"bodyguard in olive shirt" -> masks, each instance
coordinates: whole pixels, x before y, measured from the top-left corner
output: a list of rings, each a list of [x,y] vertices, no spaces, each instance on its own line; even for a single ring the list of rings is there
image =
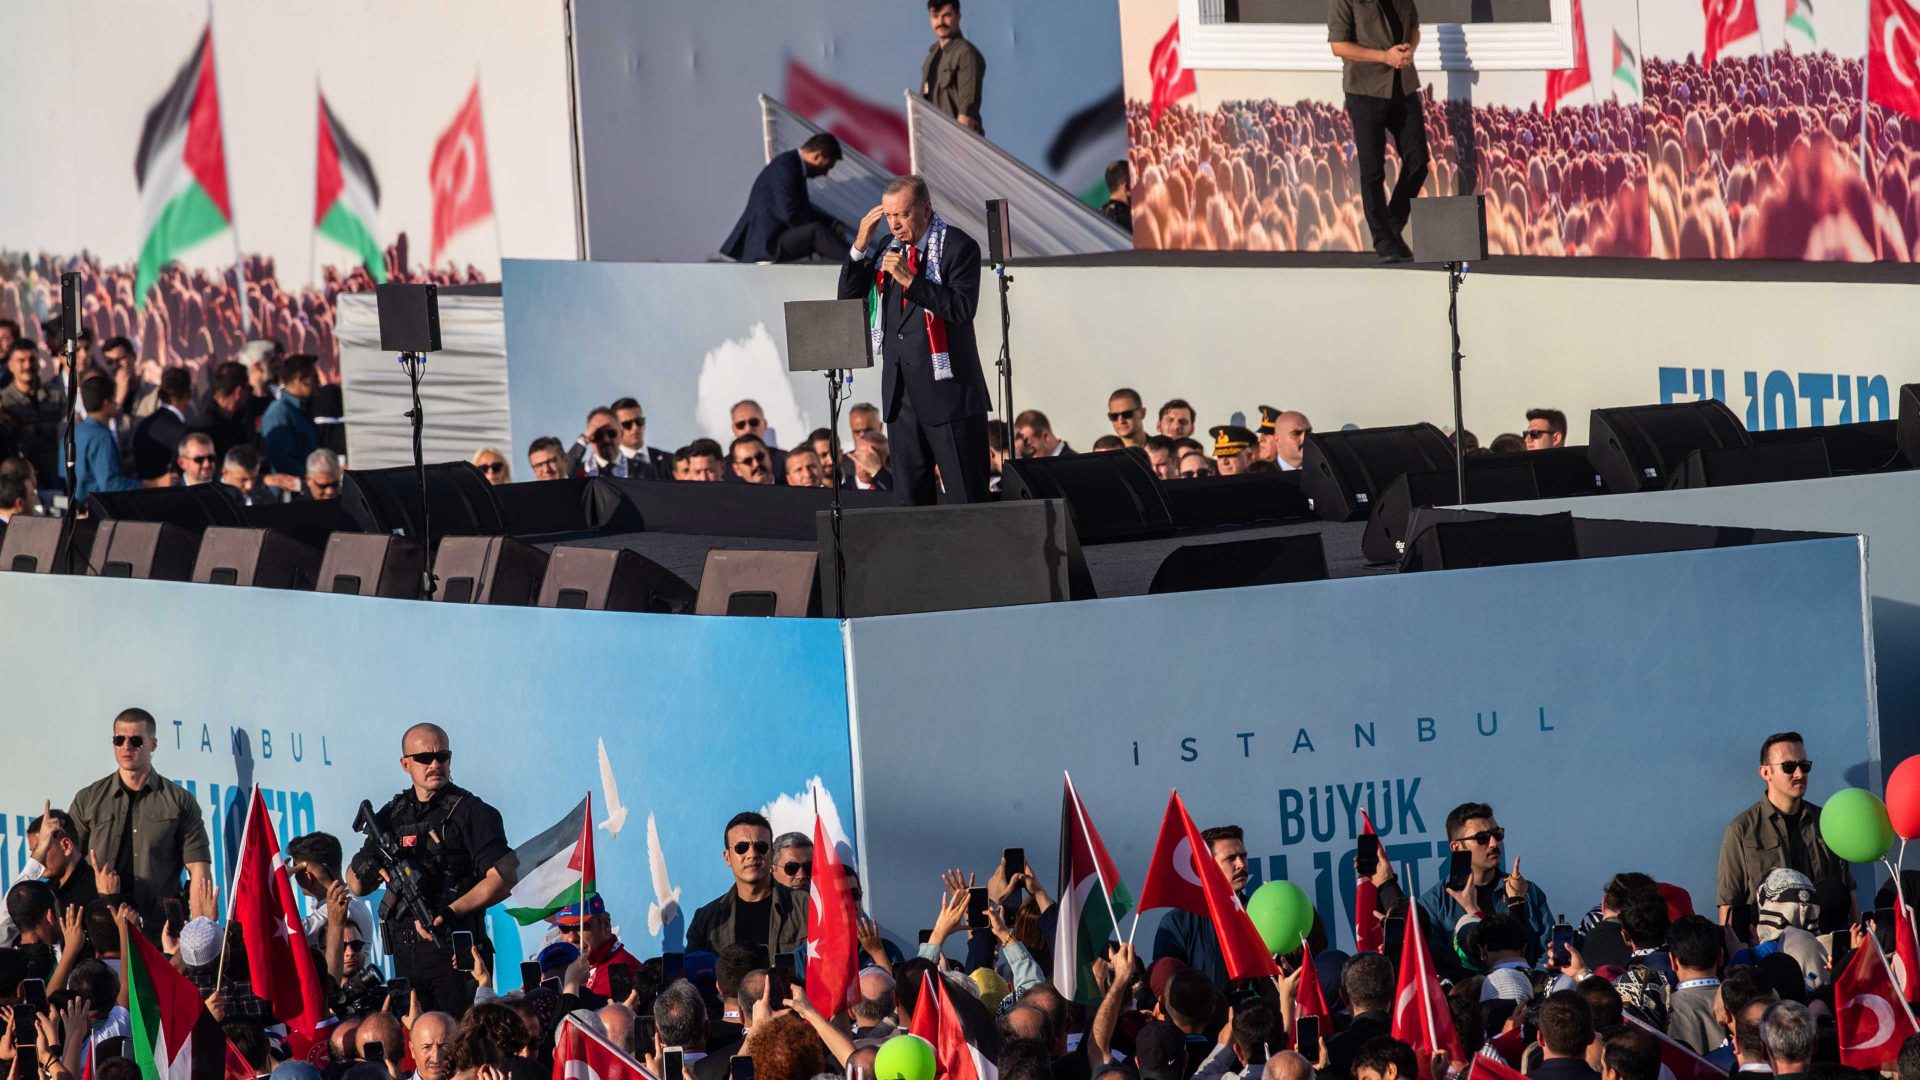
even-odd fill
[[[1766,786],[1765,795],[1730,822],[1725,830],[1718,865],[1717,903],[1720,921],[1748,933],[1759,886],[1773,868],[1797,870],[1813,881],[1820,910],[1817,932],[1840,931],[1850,925],[1856,913],[1849,865],[1826,846],[1819,829],[1820,807],[1804,799],[1813,762],[1807,757],[1802,738],[1796,731],[1771,734],[1763,743],[1758,771]]]
[[[120,713],[113,722],[113,742],[117,771],[75,794],[69,812],[76,828],[78,845],[95,868],[111,868],[118,876],[121,894],[134,906],[149,937],[158,935],[164,919],[163,899],[180,896],[182,868],[194,882],[211,882],[210,845],[199,806],[184,788],[157,773],[151,763],[158,729],[154,717],[144,709],[130,708]]]
[[[1402,237],[1414,199],[1428,176],[1429,156],[1418,76],[1412,60],[1420,39],[1420,21],[1415,0],[1330,0],[1328,21],[1330,50],[1342,60],[1345,102],[1352,124],[1363,205],[1374,248],[1383,263],[1411,261],[1412,253]],[[1399,176],[1390,196],[1385,191],[1385,144],[1391,136],[1401,160]]]

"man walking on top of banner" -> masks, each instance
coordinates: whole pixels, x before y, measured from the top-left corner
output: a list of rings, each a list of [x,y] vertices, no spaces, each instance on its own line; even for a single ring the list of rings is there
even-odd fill
[[[1420,20],[1415,0],[1329,0],[1328,31],[1331,50],[1342,62],[1346,108],[1351,118],[1363,205],[1375,250],[1383,264],[1411,261],[1412,252],[1403,239],[1412,201],[1427,178],[1429,161],[1419,78],[1412,59],[1420,40]],[[1401,160],[1400,173],[1389,197],[1385,190],[1385,144],[1391,136]]]
[[[944,492],[945,502],[983,502],[988,496],[987,386],[981,368],[973,324],[978,302],[981,256],[977,242],[933,212],[926,182],[915,174],[895,178],[885,188],[881,205],[864,216],[839,282],[840,299],[867,298],[871,349],[883,370],[882,411],[889,428],[894,484],[901,505],[931,505]],[[876,239],[883,223],[891,239]]]

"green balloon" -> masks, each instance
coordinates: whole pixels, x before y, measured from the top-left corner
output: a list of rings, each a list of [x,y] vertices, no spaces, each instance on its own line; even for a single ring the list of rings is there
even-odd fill
[[[875,1061],[875,1080],[933,1080],[935,1072],[935,1052],[930,1042],[918,1036],[905,1034],[891,1037],[879,1048]]]
[[[1819,824],[1822,837],[1833,852],[1851,863],[1871,863],[1883,858],[1891,847],[1894,835],[1887,808],[1881,799],[1864,788],[1846,788],[1835,793],[1821,810]]]
[[[1313,926],[1315,916],[1311,901],[1301,888],[1289,881],[1269,881],[1258,888],[1247,901],[1246,910],[1269,951],[1277,956],[1297,951]]]

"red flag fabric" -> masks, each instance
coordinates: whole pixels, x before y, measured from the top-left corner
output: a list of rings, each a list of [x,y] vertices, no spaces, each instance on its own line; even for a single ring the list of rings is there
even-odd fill
[[[1321,1020],[1320,1028],[1323,1033],[1332,1031],[1331,1011],[1327,1003],[1309,950],[1303,949],[1301,975],[1295,994],[1295,1018],[1317,1017]]]
[[[810,887],[805,992],[815,1008],[830,1019],[843,1010],[851,999],[857,973],[857,914],[846,872],[832,838],[825,833],[822,820],[817,814],[813,832],[814,866]]]
[[[1581,0],[1572,0],[1574,59],[1572,68],[1547,72],[1543,111],[1549,116],[1553,114],[1562,98],[1576,89],[1587,86],[1591,83],[1587,42],[1582,10]]]
[[[591,1077],[597,1080],[656,1080],[638,1060],[569,1017],[563,1020],[556,1034],[553,1074],[554,1080]]]
[[[429,263],[437,264],[449,241],[458,233],[493,214],[479,83],[476,79],[466,100],[452,123],[435,143],[429,170],[433,201],[433,232]]]
[[[935,1074],[938,1080],[997,1080],[997,1067],[983,1055],[967,1040],[964,1028],[947,992],[945,979],[936,974],[929,973],[925,976],[908,1032],[927,1040],[935,1049]]]
[[[1920,942],[1916,941],[1912,910],[1905,901],[1903,894],[1897,894],[1894,931],[1896,952],[1893,962],[1894,983],[1905,1001],[1912,1002],[1916,996],[1916,978],[1920,978]]]
[[[241,928],[252,993],[269,1004],[271,1015],[310,1041],[327,1013],[324,989],[307,942],[293,890],[261,790],[256,784],[252,792],[232,891],[230,920]]]
[[[894,173],[906,173],[912,171],[908,126],[901,111],[870,102],[795,60],[789,59],[785,75],[784,104]]]
[[[1870,0],[1868,46],[1867,94],[1870,101],[1920,120],[1920,0]]]
[[[1356,948],[1357,952],[1380,952],[1384,950],[1384,928],[1378,912],[1378,889],[1367,875],[1358,875],[1355,893],[1355,926]],[[1362,810],[1363,826],[1362,835],[1378,837],[1368,814]],[[1379,857],[1384,859],[1388,856],[1383,850]]]
[[[1685,1045],[1674,1040],[1661,1031],[1645,1023],[1629,1013],[1623,1018],[1654,1036],[1659,1045],[1663,1067],[1677,1080],[1725,1080],[1727,1073]]]
[[[1497,1060],[1481,1052],[1473,1056],[1467,1080],[1525,1080],[1524,1075],[1501,1060]]]
[[[1150,118],[1155,125],[1165,109],[1179,100],[1197,93],[1195,74],[1184,66],[1178,18],[1152,50],[1149,67],[1152,83]]]
[[[1876,939],[1868,934],[1866,947],[1858,950],[1834,985],[1841,1063],[1851,1068],[1872,1071],[1897,1059],[1905,1039],[1920,1032],[1920,1028],[1896,987],[1890,967]]]
[[[1729,44],[1739,39],[1760,33],[1754,0],[1702,0],[1706,21],[1703,65],[1711,66],[1719,54]]]
[[[1392,1019],[1392,1036],[1414,1047],[1417,1061],[1425,1064],[1435,1052],[1446,1052],[1449,1062],[1466,1062],[1466,1056],[1452,1022],[1450,1010],[1440,986],[1420,923],[1419,911],[1409,911],[1399,970]]]
[[[1171,794],[1154,852],[1139,899],[1139,911],[1167,906],[1210,917],[1230,979],[1277,976],[1279,971],[1260,936],[1188,814],[1176,790]]]

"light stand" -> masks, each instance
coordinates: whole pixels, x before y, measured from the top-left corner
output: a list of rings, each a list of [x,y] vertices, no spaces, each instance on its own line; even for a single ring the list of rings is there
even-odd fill
[[[1458,314],[1458,295],[1463,279],[1469,268],[1466,262],[1450,261],[1444,264],[1448,274],[1449,305],[1448,318],[1450,327],[1453,410],[1453,435],[1458,504],[1466,504],[1463,434],[1462,359]]]
[[[1453,404],[1453,440],[1457,500],[1466,503],[1461,341],[1459,328],[1458,293],[1472,262],[1489,256],[1484,195],[1425,196],[1412,200],[1410,214],[1415,244],[1414,261],[1421,263],[1443,265],[1448,275],[1448,314]]]
[[[1013,279],[1006,269],[1004,263],[996,262],[992,268],[998,283],[998,290],[1001,328],[1001,343],[996,363],[999,382],[999,393],[1003,418],[1003,456],[1009,460],[1014,459],[1012,392],[1013,379],[1010,352],[1010,316],[1008,303],[1009,287]]]
[[[844,618],[846,610],[844,600],[845,564],[842,540],[841,468],[842,454],[838,428],[841,401],[850,389],[851,371],[844,369],[830,369],[825,373],[828,382],[830,422],[828,426],[832,461],[829,470],[831,479],[830,522],[832,553],[834,568],[835,612]]]
[[[437,589],[437,580],[433,572],[428,487],[424,461],[423,443],[424,415],[420,392],[426,358],[423,352],[401,351],[398,360],[408,378],[411,392],[412,409],[404,415],[411,421],[413,456],[421,504],[421,538],[425,560],[422,576],[422,594],[428,601],[433,599]]]

